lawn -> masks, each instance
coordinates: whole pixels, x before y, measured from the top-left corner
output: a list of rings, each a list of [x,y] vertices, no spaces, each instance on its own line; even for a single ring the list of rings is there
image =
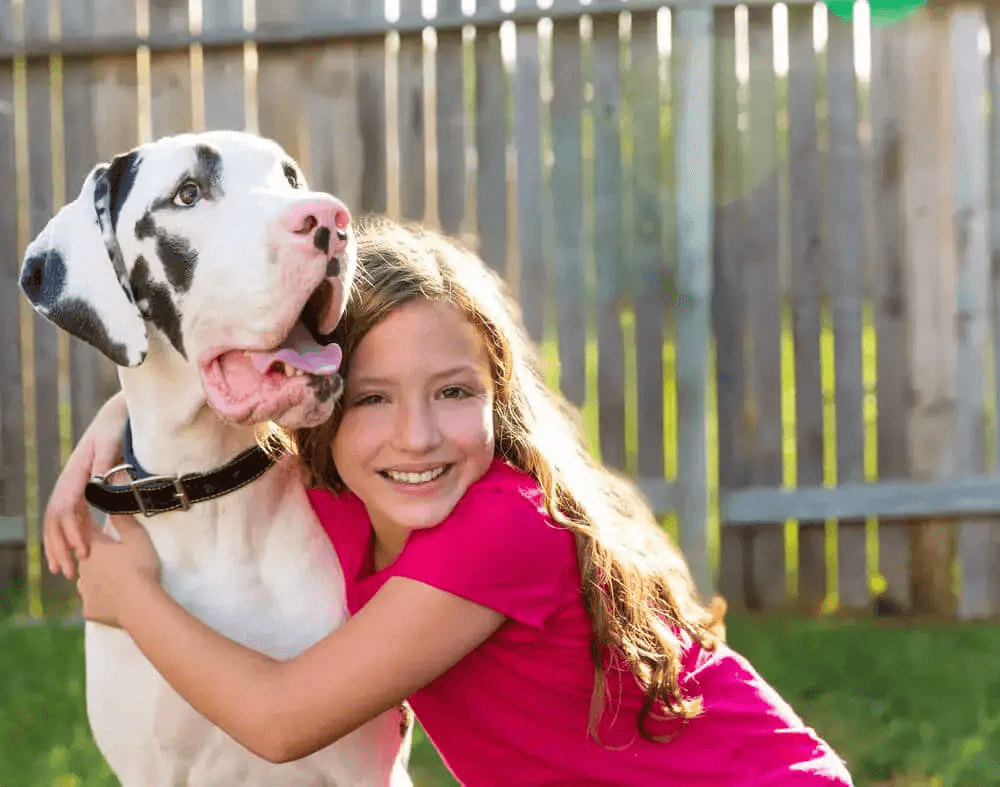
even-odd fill
[[[1000,629],[979,625],[954,623],[911,627],[866,621],[730,616],[729,639],[822,735],[845,757],[859,787],[983,785],[1000,784],[1000,651]],[[117,785],[93,745],[86,724],[83,693],[82,629],[76,626],[43,625],[23,627],[0,622],[0,753],[0,787],[113,787]],[[418,733],[412,770],[417,787],[454,785],[423,736]]]

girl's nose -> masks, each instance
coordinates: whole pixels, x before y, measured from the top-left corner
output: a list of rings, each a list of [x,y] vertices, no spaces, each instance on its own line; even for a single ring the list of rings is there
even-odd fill
[[[419,452],[426,451],[436,446],[440,439],[440,432],[436,418],[432,408],[425,403],[405,404],[401,407],[397,421],[396,437],[399,447],[410,452]]]

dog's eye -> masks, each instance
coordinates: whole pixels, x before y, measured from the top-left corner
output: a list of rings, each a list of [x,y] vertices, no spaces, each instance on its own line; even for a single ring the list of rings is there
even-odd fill
[[[197,183],[189,180],[182,184],[176,193],[174,199],[174,203],[181,206],[189,207],[195,204],[201,198],[201,189]]]
[[[300,188],[300,185],[297,173],[294,167],[286,163],[283,166],[283,172],[289,185],[294,189]]]

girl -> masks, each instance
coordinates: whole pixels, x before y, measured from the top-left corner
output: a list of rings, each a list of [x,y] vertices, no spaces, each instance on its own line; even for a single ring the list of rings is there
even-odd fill
[[[633,486],[603,467],[586,452],[569,405],[546,387],[514,303],[479,258],[432,232],[373,219],[358,228],[360,281],[335,336],[344,350],[345,391],[329,423],[288,436],[311,478],[310,499],[343,564],[351,619],[341,628],[294,659],[276,661],[215,634],[170,599],[159,585],[157,558],[143,529],[130,518],[113,518],[121,543],[80,522],[80,501],[85,478],[111,464],[124,419],[122,402],[113,399],[91,426],[64,473],[45,520],[46,549],[50,564],[73,576],[67,541],[82,555],[79,585],[86,617],[124,628],[168,681],[201,713],[251,750],[272,761],[294,760],[317,750],[406,698],[454,775],[466,785],[850,785],[850,778],[838,757],[740,657],[721,642],[722,603],[705,606],[697,600],[688,569]]]

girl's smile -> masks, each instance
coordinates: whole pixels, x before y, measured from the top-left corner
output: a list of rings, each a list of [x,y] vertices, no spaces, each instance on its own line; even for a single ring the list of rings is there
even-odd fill
[[[486,472],[494,456],[493,410],[494,390],[490,363],[479,331],[453,305],[417,298],[393,310],[364,337],[353,352],[347,369],[343,416],[332,445],[334,460],[343,482],[366,505],[379,545],[392,557],[399,554],[410,530],[435,526],[446,517],[471,484]]]

